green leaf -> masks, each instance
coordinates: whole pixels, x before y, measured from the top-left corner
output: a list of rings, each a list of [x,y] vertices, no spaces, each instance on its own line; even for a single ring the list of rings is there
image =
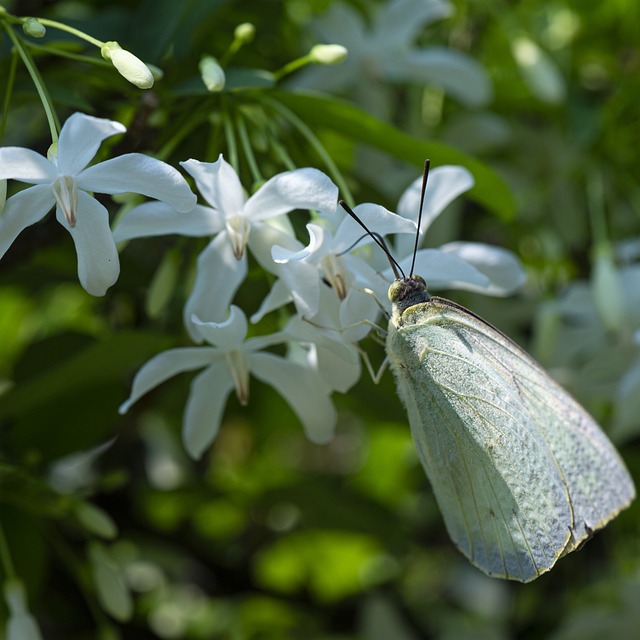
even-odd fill
[[[515,210],[514,201],[510,190],[504,180],[485,164],[470,156],[448,145],[433,141],[426,141],[406,133],[389,124],[380,121],[357,107],[346,102],[326,95],[299,92],[295,93],[277,90],[269,94],[315,127],[325,127],[355,140],[377,148],[397,158],[421,167],[427,158],[431,159],[433,166],[448,164],[462,165],[472,173],[475,179],[475,186],[468,192],[471,197],[504,220],[512,220]]]

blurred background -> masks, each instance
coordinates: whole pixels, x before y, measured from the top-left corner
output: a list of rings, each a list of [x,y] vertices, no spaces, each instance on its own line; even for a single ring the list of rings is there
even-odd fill
[[[180,375],[149,394],[124,418],[116,413],[140,364],[164,348],[190,345],[180,315],[204,240],[172,236],[131,242],[123,251],[121,278],[104,298],[92,298],[77,284],[74,246],[52,215],[20,236],[0,262],[0,514],[5,543],[44,639],[281,639],[577,639],[634,637],[640,624],[640,512],[636,503],[535,583],[523,585],[487,578],[454,549],[413,446],[406,417],[388,372],[376,386],[366,374],[347,394],[333,394],[339,417],[336,438],[325,446],[308,442],[292,409],[273,390],[252,378],[250,405],[242,408],[232,395],[216,442],[199,462],[188,459],[179,436],[191,374]],[[282,105],[312,130],[359,202],[378,202],[394,212],[401,192],[418,176],[427,153],[435,165],[461,162],[476,175],[476,189],[447,208],[429,230],[427,247],[459,239],[507,247],[520,258],[529,278],[520,293],[504,299],[463,292],[438,292],[473,310],[521,344],[586,406],[617,446],[635,479],[640,477],[640,198],[637,148],[640,137],[640,4],[631,0],[482,1],[379,0],[145,1],[33,1],[3,3],[12,15],[52,18],[124,47],[165,72],[151,91],[141,92],[105,66],[87,64],[81,57],[100,55],[66,33],[52,29],[30,49],[62,120],[76,110],[125,123],[130,134],[103,146],[99,157],[132,151],[151,153],[174,165],[190,157],[211,161],[230,150],[224,118],[243,120],[250,145],[266,177],[286,168],[267,140],[268,131],[299,166],[328,167],[290,118],[268,120],[267,100]],[[9,104],[3,96],[4,145],[26,146],[46,154],[48,126],[28,73],[18,64]],[[253,23],[256,36],[227,63],[225,90],[208,94],[200,80],[197,63],[204,54],[223,60],[239,23]],[[345,66],[305,67],[279,79],[277,71],[321,42],[345,44],[351,51]],[[253,313],[270,285],[254,263],[236,303]],[[0,36],[0,86],[3,92],[12,72],[12,44],[5,31]],[[382,363],[385,351],[372,340],[365,346],[373,363]],[[239,163],[244,184],[252,184],[252,173],[240,150]],[[266,325],[278,328],[277,313]]]

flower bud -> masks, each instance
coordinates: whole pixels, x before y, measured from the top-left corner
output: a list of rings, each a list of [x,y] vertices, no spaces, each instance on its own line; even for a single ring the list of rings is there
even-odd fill
[[[215,58],[211,56],[205,56],[200,60],[199,67],[202,80],[208,91],[213,93],[222,91],[225,85],[226,79],[224,71]]]
[[[27,608],[25,592],[22,583],[17,579],[13,578],[6,581],[4,585],[4,596],[9,612],[6,629],[6,640],[43,640],[35,618],[29,612]]]
[[[243,23],[237,26],[234,32],[234,39],[241,41],[244,44],[250,43],[253,39],[255,35],[255,27],[252,23]]]
[[[25,34],[35,38],[42,38],[46,33],[46,29],[42,23],[36,18],[31,17],[26,19],[23,23],[23,31]]]
[[[312,62],[317,64],[330,65],[342,63],[348,57],[348,51],[346,47],[338,44],[330,44],[326,45],[320,44],[313,46],[309,53],[309,56]]]
[[[116,41],[106,42],[101,49],[101,54],[105,59],[110,61],[121,75],[130,82],[139,88],[144,89],[148,89],[152,87],[154,83],[154,77],[150,70],[142,61],[129,51],[122,49]]]

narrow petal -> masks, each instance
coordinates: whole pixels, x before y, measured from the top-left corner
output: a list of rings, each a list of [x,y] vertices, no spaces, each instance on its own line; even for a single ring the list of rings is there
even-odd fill
[[[114,231],[114,238],[117,243],[135,238],[177,234],[192,237],[212,236],[224,228],[224,222],[218,212],[209,207],[198,205],[186,212],[180,212],[173,206],[167,203],[159,201],[151,201],[132,208],[123,218]]]
[[[81,285],[90,295],[99,296],[104,295],[109,287],[115,283],[119,275],[119,258],[115,242],[110,229],[108,212],[99,202],[81,190],[78,194],[78,204],[75,226],[71,227],[60,207],[56,207],[56,218],[67,230],[72,235],[76,248],[78,263],[78,274]]]
[[[403,82],[433,84],[439,85],[450,95],[466,105],[472,107],[479,107],[488,103],[492,94],[492,85],[485,69],[471,57],[447,48],[430,47],[426,49],[409,51],[400,60],[396,57],[388,60],[385,69],[385,73],[388,79]]]
[[[398,233],[407,233],[415,235],[416,227],[415,221],[409,220],[391,212],[379,205],[368,203],[355,206],[354,211],[368,228],[382,236]],[[356,242],[360,240],[359,246],[372,242],[373,240],[358,223],[345,213],[345,217],[336,231],[332,247],[333,252],[338,253],[346,251]]]
[[[393,0],[383,3],[375,17],[374,36],[379,43],[385,43],[379,50],[388,52],[391,47],[405,47],[410,43],[423,31],[424,27],[438,20],[448,17],[454,13],[454,8],[450,3],[439,0],[431,0],[427,2],[423,0]]]
[[[218,160],[213,163],[206,163],[192,159],[180,163],[195,179],[197,188],[205,200],[215,209],[221,212],[225,218],[241,214],[245,202],[245,198],[241,184],[236,172],[230,164],[220,155]]]
[[[168,379],[180,373],[204,367],[212,363],[220,353],[217,349],[206,347],[192,347],[190,348],[178,348],[165,351],[158,354],[145,363],[135,376],[133,382],[130,397],[119,407],[119,413],[124,414],[142,396]]]
[[[0,258],[4,255],[13,242],[22,230],[42,219],[56,203],[50,186],[45,184],[33,186],[23,190],[8,199],[3,210],[0,214]]]
[[[232,379],[223,360],[214,363],[197,376],[192,382],[188,401],[185,410],[183,424],[183,440],[186,450],[192,458],[198,459],[214,440],[218,432],[228,397],[234,386]]]
[[[338,189],[328,176],[315,168],[302,168],[278,174],[266,182],[245,204],[245,215],[253,221],[264,220],[296,209],[325,210],[330,213],[336,209],[338,197]]]
[[[143,154],[131,153],[111,159],[88,168],[80,173],[77,179],[78,188],[94,192],[111,194],[131,192],[140,194],[170,203],[180,211],[190,211],[198,200],[183,177],[176,169],[161,161]]]
[[[231,305],[229,314],[227,319],[221,322],[204,322],[196,317],[192,317],[192,321],[203,339],[214,346],[222,348],[228,348],[241,345],[246,337],[248,327],[248,323],[245,315],[241,309],[235,305]]]
[[[470,289],[486,291],[490,283],[488,277],[466,261],[454,254],[435,249],[421,249],[416,255],[414,273],[423,277],[426,281],[429,288],[438,289],[447,288]],[[408,255],[400,264],[404,271],[408,273],[411,263],[412,257]]]
[[[226,232],[221,232],[198,256],[196,277],[193,289],[186,303],[183,313],[185,325],[194,342],[200,343],[203,339],[191,319],[194,314],[203,322],[221,322],[226,319],[229,306],[239,287],[246,277],[247,271],[247,259],[246,254],[241,260],[237,260],[234,255]]]
[[[272,273],[279,273],[275,267],[272,255],[272,250],[275,246],[279,246],[286,251],[295,252],[302,250],[302,243],[294,237],[292,228],[288,225],[280,225],[276,226],[283,218],[286,223],[289,219],[285,216],[277,218],[273,218],[264,222],[259,222],[251,225],[251,231],[248,240],[248,246],[252,254],[263,268]]]
[[[313,23],[313,28],[321,37],[326,42],[341,44],[345,46],[352,52],[357,53],[366,37],[365,24],[360,12],[347,4],[343,3],[334,3],[328,11]]]
[[[257,312],[250,317],[252,323],[257,323],[266,315],[272,311],[285,305],[292,301],[292,297],[290,292],[286,285],[279,278],[274,284],[271,290],[263,300]]]
[[[420,232],[423,240],[429,227],[448,205],[460,195],[473,187],[474,181],[472,174],[465,168],[460,166],[447,165],[432,169],[429,175]],[[419,211],[423,177],[419,177],[406,189],[400,198],[397,209],[398,215],[417,222]],[[399,236],[394,243],[398,255],[403,256],[407,255],[413,248],[414,239],[407,236]]]
[[[43,156],[30,149],[18,147],[2,147],[0,150],[0,179],[14,179],[23,182],[34,184],[50,183],[58,177],[59,173],[57,167]]]
[[[278,271],[280,278],[290,293],[298,313],[303,316],[309,318],[314,316],[318,313],[321,282],[321,272],[317,266],[307,261],[292,261],[286,265],[282,265]]]
[[[457,256],[474,267],[488,278],[489,282],[486,287],[481,287],[480,291],[489,295],[504,296],[510,295],[519,289],[526,282],[526,275],[518,258],[511,252],[502,248],[479,243],[467,242],[453,242],[441,246],[440,250],[446,253]]]
[[[120,123],[106,119],[99,118],[76,112],[66,120],[61,130],[58,143],[58,157],[57,162],[60,173],[64,175],[75,176],[92,160],[103,141],[116,134],[125,132],[126,128]]]
[[[314,254],[320,250],[325,242],[325,230],[320,226],[313,223],[306,224],[310,239],[309,244],[304,248],[297,250],[292,250],[276,245],[272,245],[271,253],[273,261],[279,264],[286,264],[292,261],[298,261],[303,260]]]
[[[324,384],[319,384],[319,378],[318,373],[309,368],[269,353],[253,353],[249,356],[251,371],[255,377],[276,389],[283,397],[291,407],[302,423],[307,437],[312,441],[318,443],[326,443],[332,439],[334,432],[336,420],[336,412],[329,396],[326,392]]]

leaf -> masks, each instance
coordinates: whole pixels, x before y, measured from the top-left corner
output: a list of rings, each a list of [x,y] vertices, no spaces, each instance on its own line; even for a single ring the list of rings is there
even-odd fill
[[[338,132],[354,140],[370,145],[409,163],[421,167],[427,158],[431,159],[433,166],[451,164],[464,166],[474,175],[475,186],[468,192],[470,196],[496,214],[503,220],[510,220],[514,217],[515,207],[513,197],[505,181],[486,165],[472,157],[448,145],[433,141],[426,141],[406,133],[389,124],[380,121],[357,107],[339,99],[319,94],[296,92],[296,93],[277,90],[269,94],[315,127],[325,127],[334,132]]]

